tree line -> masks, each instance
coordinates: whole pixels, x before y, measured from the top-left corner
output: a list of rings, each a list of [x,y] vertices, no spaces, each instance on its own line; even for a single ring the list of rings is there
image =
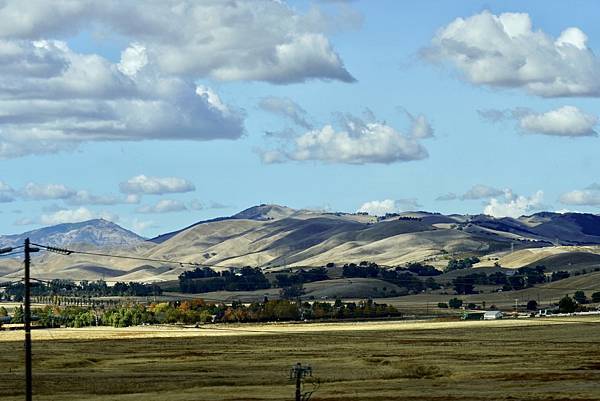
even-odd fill
[[[565,271],[556,271],[549,275],[546,275],[546,268],[542,264],[534,267],[523,267],[516,269],[515,274],[509,275],[502,272],[496,272],[489,274],[481,272],[473,273],[457,277],[452,280],[452,284],[454,291],[458,294],[471,294],[475,293],[474,285],[495,285],[502,286],[502,291],[508,291],[519,290],[532,287],[538,284],[557,281],[570,277],[569,273]]]
[[[107,296],[153,296],[162,294],[162,290],[157,284],[148,284],[137,282],[118,282],[110,287],[104,280],[75,282],[70,280],[62,280],[57,279],[46,282],[31,282],[31,293],[32,297],[51,297],[55,296],[60,297],[85,298]],[[4,290],[0,295],[0,300],[9,300],[20,302],[23,300],[24,288],[24,283],[10,283],[5,286]]]
[[[67,307],[49,306],[31,310],[37,324],[46,327],[71,327],[104,326],[123,327],[147,324],[193,324],[214,323],[287,321],[310,320],[327,320],[369,318],[398,317],[402,315],[395,307],[370,300],[345,303],[337,299],[335,303],[321,302],[294,302],[286,300],[267,300],[246,305],[236,301],[231,305],[205,302],[201,299],[186,301],[153,303],[147,306],[140,304],[122,305],[106,309],[99,309],[71,306]],[[15,311],[12,321],[21,324],[24,312],[20,306]]]

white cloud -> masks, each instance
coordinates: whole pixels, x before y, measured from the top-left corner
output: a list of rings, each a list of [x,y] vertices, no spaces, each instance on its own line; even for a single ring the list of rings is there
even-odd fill
[[[434,136],[434,130],[433,128],[425,116],[421,114],[415,116],[403,107],[399,107],[399,110],[406,115],[409,119],[411,123],[410,130],[410,135],[414,138],[421,139],[430,138]],[[367,110],[368,113],[371,113],[370,110]]]
[[[349,115],[343,115],[341,123],[343,127],[339,130],[328,124],[319,129],[312,130],[291,140],[289,144],[291,149],[260,150],[263,162],[274,163],[289,160],[301,161],[314,160],[330,163],[361,164],[372,163],[381,163],[385,164],[423,159],[428,157],[428,152],[417,137],[410,135],[404,135],[386,123],[378,122],[366,122],[357,117]]]
[[[23,187],[20,191],[20,195],[25,199],[30,200],[45,200],[68,199],[76,195],[76,191],[62,184],[39,184],[31,182]]]
[[[140,43],[133,43],[121,53],[121,59],[117,67],[118,70],[127,76],[133,77],[144,67],[148,64],[148,57],[146,52],[146,48]]]
[[[419,139],[430,138],[434,136],[434,131],[426,117],[422,115],[419,115],[412,118],[411,135],[414,137]]]
[[[495,197],[505,194],[508,190],[503,190],[480,184],[475,185],[460,197],[463,200],[471,200],[484,199],[488,198]]]
[[[594,129],[598,122],[598,117],[584,112],[576,107],[570,106],[563,106],[563,107],[543,113],[534,113],[523,116],[520,120],[519,124],[522,129],[529,132],[547,135],[576,137],[577,136],[596,136],[597,134]]]
[[[97,219],[101,218],[115,222],[119,220],[117,215],[107,212],[95,212],[83,207],[75,209],[70,209],[60,210],[50,214],[43,214],[39,220],[42,225],[53,225],[65,223],[72,223],[85,221],[93,219]]]
[[[475,84],[495,87],[522,88],[532,94],[545,97],[576,96],[600,96],[600,62],[587,45],[587,36],[579,28],[573,27],[567,28],[555,39],[538,29],[533,29],[530,17],[525,13],[505,13],[498,15],[485,11],[467,18],[458,18],[438,31],[432,40],[431,47],[423,51],[424,57],[434,62],[450,63],[464,75],[465,79]]]
[[[195,187],[192,183],[185,179],[176,177],[150,177],[143,175],[139,175],[119,184],[121,192],[128,194],[152,194],[181,193],[194,191]]]
[[[201,2],[190,0],[179,1],[121,2],[116,0],[63,2],[5,0],[0,2],[0,149],[0,159],[75,150],[81,143],[98,141],[186,140],[239,139],[244,133],[245,112],[224,102],[214,90],[196,83],[201,79],[236,80],[256,80],[284,84],[314,79],[354,81],[326,36],[330,29],[344,20],[356,20],[356,15],[344,8],[325,14],[316,6],[303,13],[283,2],[267,0],[241,1],[205,0]],[[79,54],[57,38],[70,38],[88,29],[131,44],[122,51],[119,62],[112,62],[94,53]]]
[[[161,74],[154,65],[144,65],[142,49],[138,43],[123,51],[121,63],[113,64],[98,55],[74,53],[64,42],[46,40],[37,42],[15,41],[4,43],[0,40],[0,75],[0,159],[75,149],[80,143],[92,141],[136,141],[152,139],[181,140],[238,139],[243,133],[243,112],[225,105],[213,90],[195,84],[192,78]]]
[[[152,228],[158,228],[158,226],[152,221],[146,221],[142,220],[134,219],[131,225],[133,229],[133,231],[139,234],[140,233],[144,233],[147,229]]]
[[[282,116],[286,117],[293,121],[298,126],[308,129],[312,129],[312,124],[307,119],[307,113],[303,108],[289,98],[283,98],[271,96],[262,99],[259,103],[259,107],[266,111]]]
[[[482,110],[478,110],[479,115],[485,120],[494,123],[498,123],[513,120],[517,122],[517,128],[521,130],[525,133],[532,133],[552,136],[573,137],[598,136],[594,129],[598,122],[598,117],[594,115],[587,113],[574,106],[563,106],[546,112],[536,112],[526,108],[518,108],[503,110],[492,109]]]
[[[84,190],[78,190],[70,197],[65,201],[69,204],[74,205],[111,205],[124,204],[139,203],[139,197],[133,195],[129,195],[125,197],[113,195],[99,195],[93,194],[88,191]]]
[[[596,206],[600,206],[600,190],[591,185],[591,188],[586,189],[582,190],[576,190],[570,191],[565,193],[560,196],[559,201],[563,204],[567,205]]]
[[[299,82],[314,78],[353,81],[325,34],[329,20],[335,23],[335,18],[329,18],[314,7],[304,15],[282,2],[269,0],[237,1],[207,0],[200,2],[191,0],[181,1],[121,2],[116,0],[68,2],[60,3],[39,1],[29,2],[25,6],[20,0],[7,0],[0,9],[0,38],[21,39],[39,39],[62,34],[72,34],[90,26],[131,39],[147,49],[147,59],[168,74],[208,77],[224,80],[258,80],[279,83]],[[140,60],[135,53],[121,66],[126,71],[136,70]]]
[[[390,199],[389,199],[379,201],[377,200],[367,202],[360,206],[357,212],[365,213],[365,212],[371,215],[380,216],[384,215],[388,213],[393,213],[398,212],[399,208],[397,206],[395,201]]]
[[[187,207],[181,201],[167,199],[163,199],[158,201],[155,205],[146,205],[139,207],[136,211],[139,213],[162,213],[177,212],[187,210]]]
[[[515,195],[508,191],[503,199],[492,198],[484,209],[484,214],[496,217],[508,217],[517,218],[529,212],[540,209],[543,205],[543,191],[538,191],[530,197]]]
[[[396,213],[400,211],[415,210],[421,206],[415,198],[405,198],[407,199],[390,200],[392,199],[380,200],[382,201],[376,200],[367,202],[361,205],[357,212],[367,213],[371,215],[380,216],[390,213]]]
[[[14,189],[4,182],[0,180],[0,203],[6,203],[13,202],[15,199],[15,194],[16,196]]]

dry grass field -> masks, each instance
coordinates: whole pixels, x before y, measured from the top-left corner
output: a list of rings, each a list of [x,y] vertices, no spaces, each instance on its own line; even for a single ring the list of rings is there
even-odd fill
[[[259,325],[219,326],[210,330],[150,328],[50,331],[34,331],[34,400],[162,400],[293,400],[293,387],[288,375],[289,369],[295,362],[310,363],[322,384],[312,400],[363,401],[390,400],[600,400],[600,318],[567,318],[561,319],[485,322],[395,323],[391,322],[311,325]],[[23,333],[0,333],[0,371],[4,373],[0,385],[0,399],[7,400],[22,400],[22,342],[15,342]]]

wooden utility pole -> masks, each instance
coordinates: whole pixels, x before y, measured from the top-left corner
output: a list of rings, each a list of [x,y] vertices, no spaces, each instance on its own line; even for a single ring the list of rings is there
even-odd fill
[[[31,258],[30,254],[34,252],[38,252],[39,248],[31,248],[29,238],[26,238],[24,245],[24,309],[25,349],[25,380],[26,382],[25,401],[32,401],[32,358],[31,335],[31,294],[30,271]]]
[[[308,376],[312,376],[312,368],[309,366],[302,366],[301,363],[297,363],[290,371],[290,379],[295,380],[295,401],[302,401],[307,399],[302,396],[302,385],[304,377]]]

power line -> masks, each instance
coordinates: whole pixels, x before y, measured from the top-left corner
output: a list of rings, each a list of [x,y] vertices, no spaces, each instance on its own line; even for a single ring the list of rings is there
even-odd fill
[[[72,280],[54,279],[49,279],[51,280],[32,277],[30,279],[41,283],[50,284],[55,284],[55,281],[57,281],[76,282],[76,280]],[[89,280],[78,280],[79,282],[86,281],[89,283],[96,283],[100,282],[109,283],[129,283],[125,280],[104,280],[102,279],[100,280],[93,281]],[[130,282],[137,282],[132,280],[131,280]],[[155,283],[152,284],[156,284],[156,281]]]
[[[163,259],[121,255],[115,255],[106,253],[75,250],[37,244],[32,244],[53,253],[69,256],[73,254],[79,254],[84,255],[106,257],[120,259],[136,260],[141,261],[154,262],[180,265],[181,267],[185,266],[202,267],[209,267],[230,268],[233,266],[229,266],[214,264],[206,264],[194,262],[179,261]]]
[[[17,252],[4,253],[0,254],[0,257],[5,257],[10,256],[19,255],[24,253],[24,251],[15,251]]]

